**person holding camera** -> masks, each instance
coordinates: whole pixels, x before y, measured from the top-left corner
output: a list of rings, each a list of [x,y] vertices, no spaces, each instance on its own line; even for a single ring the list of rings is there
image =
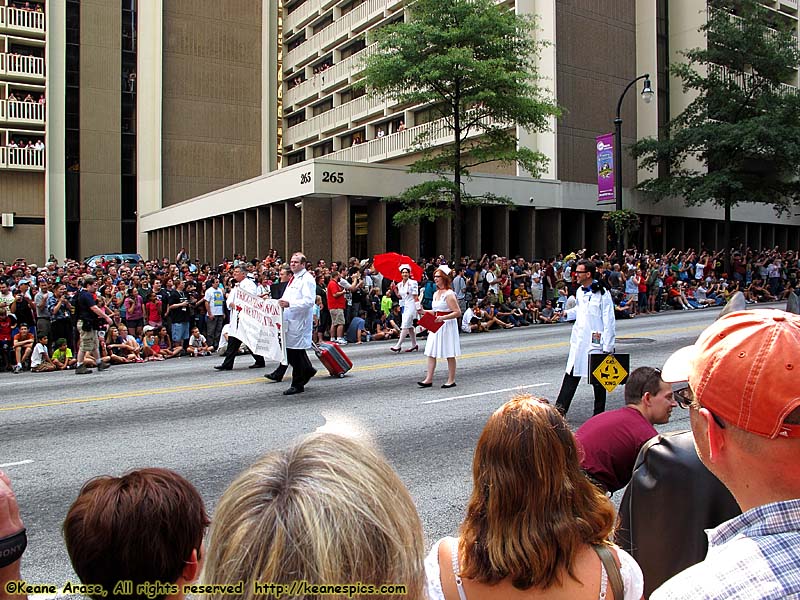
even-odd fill
[[[97,279],[90,275],[84,278],[83,287],[76,296],[76,305],[77,326],[80,336],[77,358],[76,374],[86,374],[92,372],[84,363],[84,358],[87,353],[94,357],[98,370],[103,370],[110,365],[100,360],[98,336],[99,323],[102,319],[110,325],[114,324],[111,317],[104,313],[97,305],[95,298],[97,287]]]

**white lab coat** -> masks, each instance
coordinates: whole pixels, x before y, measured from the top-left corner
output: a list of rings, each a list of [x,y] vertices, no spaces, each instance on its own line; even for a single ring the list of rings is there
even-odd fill
[[[316,281],[312,274],[304,269],[293,276],[286,288],[281,299],[288,302],[289,306],[284,309],[285,340],[287,349],[307,349],[311,347],[312,341],[313,319],[313,309],[316,298]]]
[[[576,292],[576,306],[565,311],[565,320],[574,320],[570,342],[570,349],[565,372],[581,377],[588,376],[589,372],[589,355],[595,353],[609,353],[614,351],[615,343],[615,324],[614,307],[610,292],[603,293],[588,291],[581,287]],[[601,332],[600,344],[592,344],[592,332]]]
[[[254,295],[258,295],[257,292],[257,286],[254,281],[249,278],[245,277],[241,282],[237,283],[235,287],[237,286],[241,288],[242,290]],[[226,302],[229,309],[233,308],[232,307],[233,299],[233,293],[229,293]]]

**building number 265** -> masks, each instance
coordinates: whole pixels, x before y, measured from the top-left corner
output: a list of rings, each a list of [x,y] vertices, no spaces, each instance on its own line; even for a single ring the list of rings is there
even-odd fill
[[[322,182],[337,183],[344,183],[344,176],[343,172],[331,172],[323,171],[322,176]]]

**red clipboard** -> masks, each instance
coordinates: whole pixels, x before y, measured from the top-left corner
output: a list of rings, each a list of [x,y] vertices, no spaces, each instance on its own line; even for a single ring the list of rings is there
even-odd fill
[[[436,321],[436,314],[431,312],[424,312],[422,316],[418,320],[418,324],[423,327],[429,331],[434,333],[439,330],[443,326],[443,322]]]

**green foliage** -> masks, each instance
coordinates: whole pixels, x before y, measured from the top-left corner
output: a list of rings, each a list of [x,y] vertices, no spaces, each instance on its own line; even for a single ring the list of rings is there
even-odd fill
[[[630,209],[622,209],[620,210],[610,211],[603,214],[602,219],[610,223],[614,232],[618,236],[624,235],[638,230],[640,225],[640,219],[637,213]]]
[[[470,168],[489,162],[521,165],[535,177],[541,173],[548,160],[542,153],[520,147],[513,126],[518,125],[530,131],[543,131],[549,129],[549,118],[561,114],[536,72],[535,63],[543,44],[535,39],[535,22],[531,17],[521,16],[491,0],[417,0],[407,5],[409,21],[380,28],[372,35],[380,50],[367,59],[364,82],[372,94],[394,98],[407,105],[436,105],[444,122],[443,132],[452,136],[453,144],[436,148],[429,135],[420,134],[408,151],[421,153],[421,158],[412,165],[411,172],[435,174],[435,180],[412,187],[391,200],[402,202],[404,207],[395,219],[396,224],[453,216],[453,256],[460,255],[461,207],[468,204],[509,202],[494,196],[474,197],[466,194],[463,182],[470,176]]]
[[[682,80],[683,92],[695,97],[684,111],[673,119],[661,139],[643,139],[632,147],[632,155],[651,171],[660,164],[668,166],[668,171],[642,182],[638,187],[657,199],[681,195],[689,206],[711,202],[729,209],[742,201],[772,204],[779,215],[800,201],[800,96],[797,89],[782,83],[793,78],[800,61],[797,39],[785,28],[772,29],[770,12],[754,0],[717,0],[712,2],[707,23],[701,29],[707,36],[707,47],[685,51],[687,63],[672,65],[671,72]]]

